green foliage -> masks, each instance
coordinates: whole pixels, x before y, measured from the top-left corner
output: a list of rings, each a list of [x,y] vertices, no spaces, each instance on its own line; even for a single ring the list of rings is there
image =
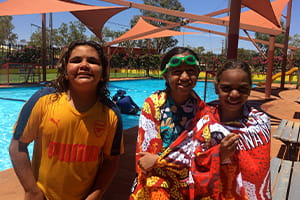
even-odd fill
[[[0,44],[7,43],[15,44],[17,39],[18,38],[16,34],[11,31],[14,29],[12,22],[13,17],[11,16],[0,16]]]
[[[41,48],[37,48],[28,46],[20,50],[16,50],[11,54],[8,56],[7,61],[7,62],[20,63],[40,63],[41,61]]]
[[[295,54],[294,53],[295,58],[299,60],[300,59],[300,35],[296,34],[292,37],[291,38],[290,43],[289,45],[299,48],[299,49],[298,49],[294,52]]]
[[[255,38],[258,39],[263,40],[268,42],[270,38],[270,35],[262,33],[256,32],[255,34]],[[275,37],[275,43],[284,44],[284,40],[285,36],[284,34],[281,34]],[[269,45],[258,43],[258,45],[262,50],[266,55],[268,53]],[[274,51],[274,55],[278,55],[278,56],[282,54],[281,51],[281,49],[277,47],[275,47]],[[281,21],[281,25],[283,28],[283,30],[285,26],[283,21]]]
[[[71,42],[75,40],[87,40],[86,32],[87,30],[85,26],[85,25],[78,21],[75,21],[71,22],[67,23],[69,24],[63,23],[62,23],[60,27],[57,29],[53,29],[52,32],[52,45],[58,47],[63,47]],[[41,46],[42,42],[42,34],[41,29],[39,29],[31,35],[30,42],[27,44],[34,46]],[[46,32],[46,45],[50,47],[50,33],[48,29]]]
[[[104,42],[108,42],[112,41],[122,35],[127,31],[129,30],[123,31],[116,31],[112,30],[108,27],[104,27],[102,30],[102,41]]]
[[[30,42],[29,40],[28,45],[33,46],[38,46],[40,47],[42,43],[42,33],[41,29],[36,30],[38,31],[33,32],[30,38]],[[50,46],[50,32],[48,31],[46,31],[46,46]],[[54,36],[57,35],[57,30],[55,29],[54,28],[53,33]]]
[[[204,53],[205,49],[203,46],[195,47],[189,46],[188,44],[187,48],[189,48],[195,52],[195,53],[199,55]]]
[[[140,56],[140,60],[139,62],[142,69],[147,69],[145,68],[149,67],[149,69],[159,69],[160,63],[160,62],[162,55],[157,54],[153,55],[150,55],[147,54]]]
[[[296,34],[292,37],[291,38],[291,39],[290,42],[291,40],[290,45],[292,46],[300,48],[300,35]]]

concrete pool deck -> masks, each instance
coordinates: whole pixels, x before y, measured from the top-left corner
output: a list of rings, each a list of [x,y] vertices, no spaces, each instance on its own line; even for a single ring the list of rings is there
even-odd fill
[[[271,123],[272,127],[271,134],[273,135],[280,122],[281,119],[286,119],[296,121],[300,121],[300,119],[293,119],[295,111],[300,111],[300,103],[295,102],[300,95],[300,90],[295,88],[295,85],[286,84],[284,90],[280,90],[278,84],[272,84],[272,95],[270,99],[265,99],[264,88],[254,88],[251,92],[249,99],[249,103],[266,112],[271,118]],[[130,193],[132,182],[135,176],[134,167],[135,143],[137,132],[137,127],[124,130],[125,154],[121,158],[119,170],[105,196],[105,200],[127,200]],[[0,199],[11,200],[15,200],[24,199],[24,192],[12,168],[0,172]],[[279,140],[271,138],[271,157],[277,157],[282,144]]]

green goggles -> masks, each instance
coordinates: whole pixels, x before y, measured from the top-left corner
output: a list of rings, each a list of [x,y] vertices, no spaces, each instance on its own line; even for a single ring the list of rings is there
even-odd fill
[[[196,65],[198,69],[200,69],[198,60],[196,58],[194,55],[188,55],[184,57],[179,57],[175,56],[171,57],[171,58],[167,64],[166,66],[161,73],[161,75],[165,73],[169,67],[176,67],[182,64],[183,62],[189,65]]]

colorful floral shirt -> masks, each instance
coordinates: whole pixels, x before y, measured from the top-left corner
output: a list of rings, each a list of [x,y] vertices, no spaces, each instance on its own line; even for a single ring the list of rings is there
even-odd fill
[[[156,92],[146,99],[140,116],[138,137],[137,140],[137,148],[136,152],[148,152],[154,154],[161,154],[168,148],[169,144],[173,143],[184,130],[192,129],[193,125],[193,119],[196,113],[199,112],[205,108],[205,103],[195,94],[181,106],[176,106],[172,99],[169,97],[165,91]],[[131,194],[130,199],[141,199],[145,200],[149,199],[158,200],[168,198],[166,199],[172,198],[183,199],[183,193],[188,192],[187,185],[184,181],[181,183],[177,180],[183,180],[187,177],[187,170],[183,173],[175,173],[171,170],[166,170],[162,168],[153,168],[152,172],[146,174],[142,173],[140,168],[136,165],[137,172],[138,174],[137,183],[132,194]],[[135,159],[138,160],[139,156]]]
[[[193,97],[189,98],[183,105],[176,105],[176,104],[173,100],[170,95],[167,95],[167,99],[166,103],[162,106],[161,111],[161,123],[160,132],[163,144],[163,149],[165,149],[170,146],[171,143],[175,141],[180,134],[185,130],[189,129],[189,127],[190,127],[197,110],[197,99]]]

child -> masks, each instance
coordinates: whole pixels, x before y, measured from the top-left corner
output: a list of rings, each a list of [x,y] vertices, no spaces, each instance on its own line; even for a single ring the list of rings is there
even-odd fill
[[[121,112],[121,113],[126,114],[136,115],[140,109],[139,107],[133,100],[129,95],[125,95],[126,93],[126,91],[122,90],[118,90],[116,94],[112,97],[113,100],[119,108]]]
[[[148,200],[151,199],[155,200],[170,199],[183,199],[188,191],[188,186],[185,180],[188,176],[188,172],[185,164],[178,166],[183,168],[179,171],[173,171],[163,167],[157,166],[153,166],[158,158],[184,131],[193,128],[193,119],[197,111],[202,112],[205,106],[205,104],[193,90],[197,82],[200,70],[198,57],[192,50],[182,47],[175,47],[164,56],[161,63],[161,67],[162,75],[166,81],[166,89],[157,91],[145,100],[143,108],[140,117],[136,151],[137,153],[137,172],[138,176],[136,180],[136,184],[133,189],[134,190],[130,197],[131,200],[138,199]]]
[[[106,58],[100,45],[91,41],[74,41],[64,50],[58,63],[58,76],[52,89],[48,88],[38,91],[24,106],[17,121],[9,150],[14,169],[25,192],[25,199],[64,199],[68,200],[89,199],[101,199],[105,191],[110,184],[117,170],[120,154],[124,153],[121,116],[115,104],[109,100],[109,92],[107,88],[108,78],[108,67]],[[34,151],[31,163],[28,153],[27,146],[34,141]]]
[[[271,199],[270,188],[270,175],[269,171],[270,165],[270,121],[268,116],[264,113],[259,111],[254,108],[247,105],[247,100],[250,93],[252,84],[250,66],[246,63],[242,63],[234,61],[229,61],[217,72],[215,85],[216,91],[219,97],[219,104],[213,110],[217,121],[220,121],[224,127],[232,133],[221,141],[220,149],[221,163],[221,173],[223,189],[222,195],[222,199]],[[236,143],[237,139],[234,134],[239,136],[238,143]]]

